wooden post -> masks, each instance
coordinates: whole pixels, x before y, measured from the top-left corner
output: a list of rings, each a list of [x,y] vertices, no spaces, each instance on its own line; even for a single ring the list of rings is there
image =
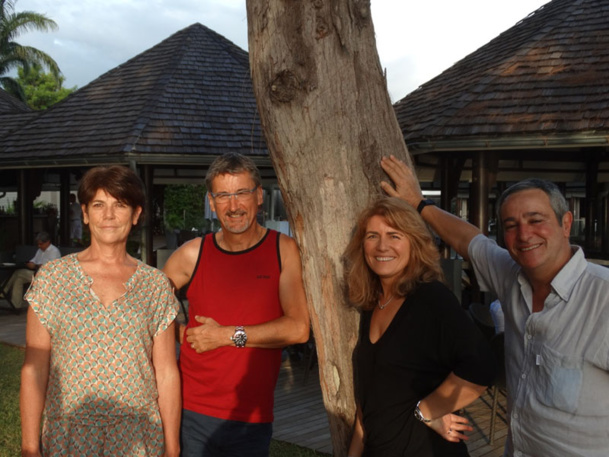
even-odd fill
[[[472,182],[470,200],[471,207],[470,216],[470,221],[480,229],[484,234],[488,234],[488,205],[489,201],[488,197],[490,188],[488,178],[488,168],[487,157],[484,151],[478,151],[474,153],[472,171]]]
[[[60,206],[59,210],[60,216],[60,222],[59,239],[52,240],[55,245],[70,246],[72,241],[70,237],[71,233],[70,208],[70,203],[69,199],[70,193],[70,169],[60,169]]]

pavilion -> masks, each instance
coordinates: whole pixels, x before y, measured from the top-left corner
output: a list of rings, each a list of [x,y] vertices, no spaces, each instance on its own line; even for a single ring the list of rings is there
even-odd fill
[[[583,245],[589,257],[609,258],[609,26],[609,4],[602,0],[553,0],[393,105],[408,148],[413,157],[424,189],[441,191],[440,204],[495,235],[494,198],[511,183],[529,177],[540,177],[556,182],[565,192],[575,217],[572,239]]]
[[[151,197],[158,191],[158,186],[174,183],[203,183],[206,169],[214,158],[226,152],[237,152],[251,156],[258,165],[267,184],[274,182],[274,174],[260,127],[250,76],[248,54],[228,40],[201,24],[195,24],[176,33],[157,45],[104,74],[45,111],[33,112],[0,91],[0,190],[18,189],[19,232],[15,243],[30,244],[34,229],[32,203],[42,189],[61,190],[59,239],[69,239],[68,196],[85,170],[98,164],[125,164],[139,172]],[[151,217],[154,211],[150,197],[143,239],[142,259],[152,259]],[[271,197],[279,191],[271,190]]]

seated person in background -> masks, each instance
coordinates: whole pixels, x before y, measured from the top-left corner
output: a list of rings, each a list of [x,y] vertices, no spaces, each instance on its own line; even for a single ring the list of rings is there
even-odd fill
[[[46,232],[39,232],[35,239],[39,248],[34,256],[30,261],[25,264],[26,268],[19,269],[14,271],[5,288],[5,292],[11,294],[11,301],[16,308],[21,308],[23,303],[23,289],[24,285],[30,283],[39,267],[49,261],[59,259],[61,256],[59,249],[51,243],[49,234]]]
[[[468,456],[465,432],[472,431],[467,419],[451,413],[470,404],[492,383],[495,373],[495,360],[490,348],[482,335],[461,308],[454,294],[444,285],[439,253],[432,237],[416,210],[398,198],[382,198],[362,213],[345,254],[347,262],[347,283],[350,302],[362,312],[359,340],[354,357],[355,386],[357,409],[354,432],[348,454],[353,457],[436,456]]]

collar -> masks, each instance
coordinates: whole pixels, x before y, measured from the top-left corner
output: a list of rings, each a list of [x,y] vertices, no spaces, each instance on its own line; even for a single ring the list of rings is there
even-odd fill
[[[576,283],[587,268],[588,263],[585,258],[583,251],[579,246],[571,246],[573,254],[569,260],[557,274],[550,283],[555,298],[551,299],[552,293],[546,300],[544,309],[550,308],[560,301],[568,302]],[[521,268],[518,273],[518,280],[521,290],[531,290],[531,286]],[[528,292],[529,295],[533,292]]]
[[[552,280],[551,285],[553,289],[560,298],[565,301],[568,301],[576,283],[587,268],[587,263],[582,249],[578,246],[572,246],[573,254],[570,259]]]
[[[573,254],[567,263],[561,269],[550,284],[555,294],[562,300],[568,302],[575,285],[588,266],[584,252],[579,246],[571,246]],[[518,282],[521,288],[526,284],[530,288],[531,286],[527,278],[521,269],[518,273]],[[550,304],[546,301],[546,305]]]

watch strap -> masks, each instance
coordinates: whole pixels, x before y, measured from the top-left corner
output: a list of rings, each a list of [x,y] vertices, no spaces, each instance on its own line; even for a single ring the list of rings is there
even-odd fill
[[[245,347],[247,340],[247,335],[243,326],[236,326],[235,331],[232,337],[230,338],[233,342],[237,348],[241,348]]]
[[[420,215],[422,211],[426,206],[435,206],[435,202],[433,200],[429,199],[425,199],[421,200],[417,207],[417,211]]]

